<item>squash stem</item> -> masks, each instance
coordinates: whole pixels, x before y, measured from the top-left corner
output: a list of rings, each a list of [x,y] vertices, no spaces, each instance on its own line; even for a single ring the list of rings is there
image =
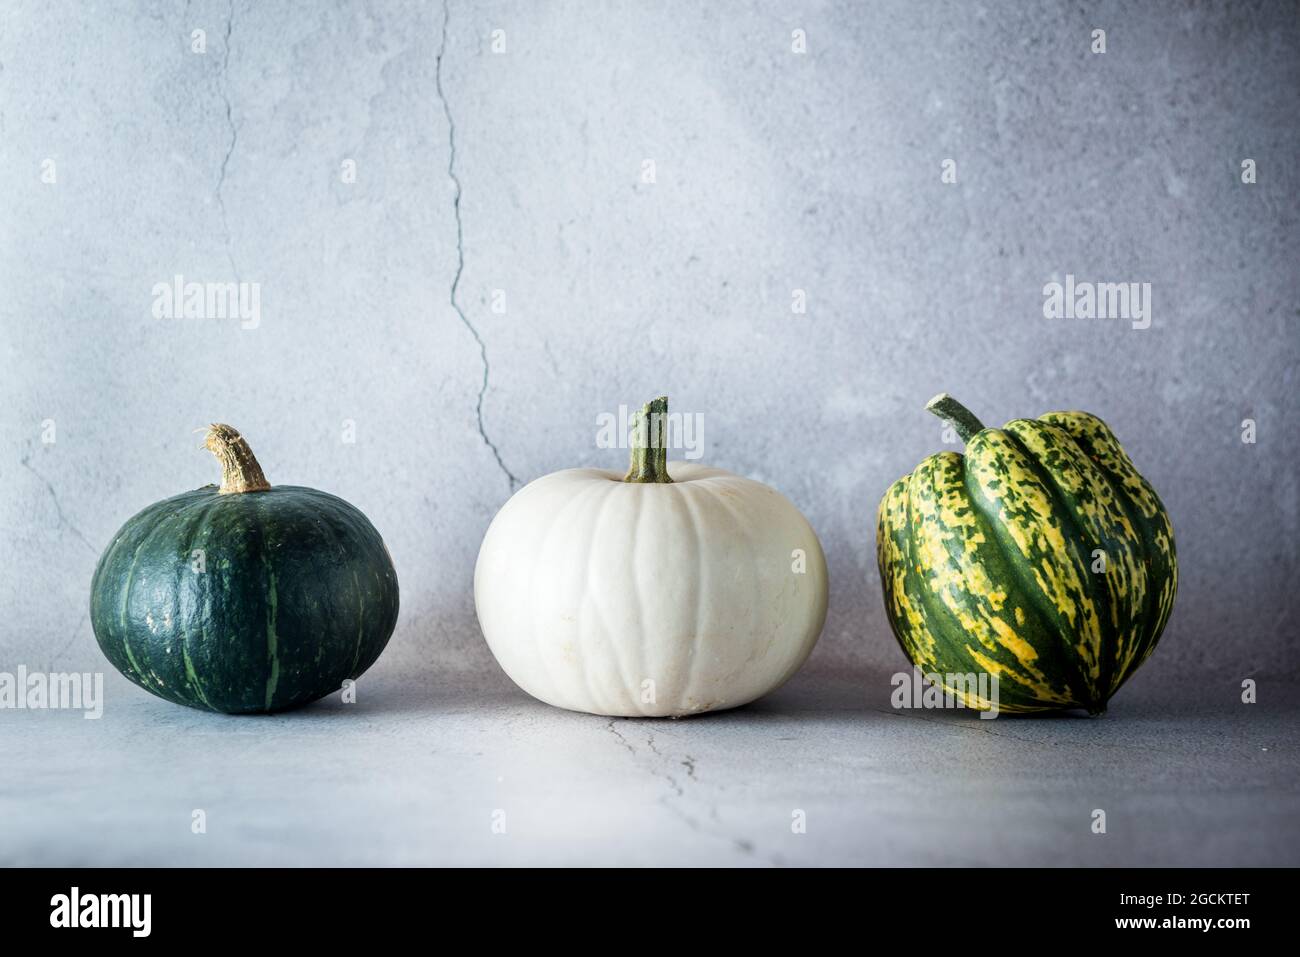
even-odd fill
[[[968,442],[975,435],[985,428],[978,418],[962,405],[946,393],[939,393],[927,403],[925,408],[952,426],[964,443]]]
[[[269,490],[270,486],[246,441],[237,430],[228,425],[216,423],[210,425],[204,446],[215,455],[221,464],[223,472],[222,484],[219,489],[219,494],[234,494]]]
[[[623,481],[631,483],[672,483],[667,466],[667,396],[661,396],[644,405],[635,415],[629,471]]]

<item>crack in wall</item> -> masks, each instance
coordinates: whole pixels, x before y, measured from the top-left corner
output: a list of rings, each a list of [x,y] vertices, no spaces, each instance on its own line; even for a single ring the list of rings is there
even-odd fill
[[[65,656],[71,649],[75,643],[81,632],[82,627],[88,620],[88,613],[83,613],[72,633],[67,640],[63,647],[52,656],[49,666],[47,670],[51,671],[55,670],[56,664],[62,662]]]
[[[81,531],[66,516],[61,505],[58,494],[52,483],[30,465],[31,452],[29,451],[20,458],[20,464],[38,479],[45,487],[53,502],[59,522],[59,527],[66,528],[74,534],[93,554],[98,555],[99,551],[92,545]]]
[[[436,90],[447,122],[449,155],[447,173],[454,187],[453,209],[456,226],[456,243],[457,261],[449,296],[451,306],[478,346],[482,365],[482,378],[476,401],[477,428],[483,442],[491,452],[501,472],[506,476],[511,492],[521,483],[506,465],[498,448],[486,432],[483,413],[484,399],[489,386],[490,368],[485,341],[458,303],[457,294],[464,269],[464,252],[463,225],[460,205],[462,193],[461,184],[455,169],[456,155],[455,125],[442,83],[442,65],[447,45],[450,14],[450,0],[444,0],[441,42],[435,61],[435,80]]]
[[[237,282],[239,271],[234,258],[232,248],[233,238],[229,224],[223,193],[229,164],[237,143],[238,129],[233,120],[233,106],[227,88],[231,47],[230,42],[233,29],[234,0],[230,0],[224,40],[223,62],[217,86],[225,106],[226,121],[230,131],[230,140],[220,167],[218,180],[215,190],[215,197],[220,212],[225,239],[226,254]]]

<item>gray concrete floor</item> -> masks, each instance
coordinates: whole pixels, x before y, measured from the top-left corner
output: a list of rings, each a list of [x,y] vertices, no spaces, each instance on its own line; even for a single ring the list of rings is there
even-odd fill
[[[558,711],[529,699],[497,674],[447,675],[434,687],[384,676],[362,679],[357,705],[332,699],[281,717],[229,718],[184,709],[115,683],[102,720],[84,720],[79,713],[15,711],[0,713],[0,863],[26,865],[449,864],[1300,865],[1300,774],[1295,747],[1300,710],[1287,684],[1261,682],[1259,705],[1241,705],[1236,685],[1221,681],[1125,689],[1102,719],[1077,716],[981,721],[966,712],[892,712],[887,675],[835,676],[805,672],[776,694],[745,709],[681,721],[612,720]],[[1091,833],[1093,809],[1106,811],[1107,834]],[[206,834],[191,833],[194,810],[206,813]],[[796,810],[804,812],[806,834],[791,831]]]

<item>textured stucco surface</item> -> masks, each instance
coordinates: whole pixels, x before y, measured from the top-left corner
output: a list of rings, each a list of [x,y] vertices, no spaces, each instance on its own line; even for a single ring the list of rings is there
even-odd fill
[[[439,713],[473,714],[477,698],[451,688],[490,688],[483,718],[524,712],[558,753],[579,755],[600,725],[540,713],[501,684],[475,622],[470,581],[481,534],[516,482],[574,465],[622,466],[624,452],[596,448],[596,417],[667,391],[674,409],[703,415],[706,462],[769,482],[803,508],[828,552],[831,614],[797,700],[813,711],[819,674],[882,697],[903,660],[885,624],[874,561],[874,507],[886,485],[944,444],[924,401],[946,389],[993,423],[1064,407],[1105,417],[1164,499],[1175,524],[1182,575],[1175,615],[1157,653],[1122,694],[1136,710],[1204,686],[1228,709],[1244,677],[1295,676],[1300,344],[1300,18],[1295,4],[1022,5],[965,3],[247,3],[8,3],[0,23],[0,620],[0,669],[102,670],[87,618],[87,586],[97,556],[126,517],[152,501],[216,479],[194,428],[229,421],[247,434],[272,482],[322,487],[362,507],[386,537],[402,584],[402,620],[366,694],[394,688],[396,709],[436,737]],[[42,743],[72,748],[65,772],[92,754],[121,754],[122,791],[159,756],[151,727],[191,732],[208,742],[276,727],[309,741],[339,727],[321,716],[236,728],[173,709],[109,674],[106,718],[0,712],[0,744],[36,760]],[[1082,280],[1152,283],[1152,324],[1042,318],[1043,286],[1070,273]],[[153,317],[152,287],[179,274],[198,281],[260,283],[261,323]],[[1206,798],[1220,827],[1256,795],[1290,822],[1290,863],[1295,863],[1294,777],[1265,768],[1253,787]],[[757,749],[741,715],[664,732],[724,736],[712,747]],[[798,709],[758,713],[793,733],[822,726]],[[377,713],[350,748],[399,742]],[[1051,773],[1087,777],[1089,743]],[[32,861],[40,844],[20,844],[0,835],[0,854]],[[1164,706],[1160,735],[1177,739],[1185,708]],[[850,762],[844,782],[888,781]],[[880,715],[868,735],[912,725]],[[1089,52],[1092,29],[1106,29],[1106,53]],[[806,30],[807,54],[791,52],[792,30]],[[1241,183],[1242,160],[1256,161],[1257,183]],[[202,28],[208,50],[191,53],[191,31]],[[1258,423],[1255,444],[1241,442],[1245,418]],[[792,291],[804,290],[807,313],[792,313]],[[940,181],[947,158],[956,160],[956,184]],[[330,760],[304,743],[300,760]],[[1204,750],[1175,751],[1192,768]],[[167,858],[165,842],[140,859]]]

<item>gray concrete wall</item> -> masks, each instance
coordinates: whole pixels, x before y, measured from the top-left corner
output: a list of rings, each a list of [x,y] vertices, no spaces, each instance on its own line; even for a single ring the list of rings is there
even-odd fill
[[[596,448],[596,416],[668,392],[674,409],[703,415],[706,461],[774,484],[804,509],[829,553],[833,606],[812,668],[893,670],[903,662],[884,621],[874,561],[874,508],[885,486],[943,444],[924,401],[947,389],[991,422],[1063,408],[1086,408],[1109,421],[1166,502],[1177,531],[1183,583],[1167,637],[1135,688],[1206,672],[1220,679],[1296,671],[1298,269],[1300,22],[1294,3],[1079,5],[864,3],[247,3],[8,3],[0,27],[0,488],[0,667],[102,668],[86,618],[87,586],[98,554],[124,519],[149,502],[216,479],[194,428],[218,419],[244,430],[273,482],[316,485],[357,503],[385,534],[401,578],[404,614],[379,670],[407,674],[492,666],[472,611],[472,567],[485,526],[517,482],[575,464],[622,467],[625,453]],[[1152,284],[1150,329],[1122,321],[1044,319],[1043,285],[1065,278]],[[260,283],[261,323],[154,318],[152,288],[178,274],[197,281]],[[206,30],[206,53],[191,52],[192,30]],[[1090,52],[1095,28],[1106,30],[1106,52]],[[1245,418],[1257,421],[1257,442],[1242,443]],[[1244,159],[1255,160],[1257,182],[1241,182]],[[793,30],[805,30],[807,53],[792,52]]]

